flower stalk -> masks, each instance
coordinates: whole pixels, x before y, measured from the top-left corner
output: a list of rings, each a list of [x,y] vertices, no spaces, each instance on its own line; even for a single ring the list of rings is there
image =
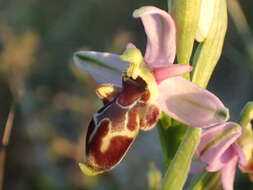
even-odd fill
[[[191,185],[190,184],[189,190],[222,190],[220,179],[221,176],[219,172],[216,172],[210,173],[206,171],[203,171],[197,176],[195,178]]]
[[[206,88],[215,67],[220,57],[227,27],[227,16],[226,1],[224,0],[219,1],[215,0],[215,11],[213,14],[213,19],[206,40],[199,44],[198,48],[194,55],[193,62],[193,68],[192,81],[201,87]],[[178,62],[182,64],[188,64],[192,53],[192,49],[199,19],[200,7],[200,1],[196,2],[194,1],[195,5],[189,6],[192,1],[182,0],[176,1],[171,0],[167,2],[171,5],[171,11],[176,23],[177,29],[177,54]],[[197,128],[188,128],[184,137],[176,153],[167,170],[163,180],[162,190],[182,189],[186,181],[192,160],[194,154],[198,146],[201,136],[201,129]],[[187,20],[186,14],[191,14],[191,21]],[[202,180],[205,178],[200,178],[198,180]]]
[[[187,127],[178,122],[177,121],[170,118],[164,114],[163,113],[157,125],[157,129],[159,134],[162,151],[163,155],[165,169],[166,167],[167,169],[170,163],[173,159],[182,140],[185,134]]]
[[[199,143],[201,134],[201,130],[197,128],[190,128],[192,129],[188,129],[185,135],[183,140],[180,145],[179,148],[176,153],[174,158],[171,162],[166,172],[162,186],[162,190],[169,190],[178,189],[178,190],[182,189],[187,178],[190,167],[192,160],[192,158]]]

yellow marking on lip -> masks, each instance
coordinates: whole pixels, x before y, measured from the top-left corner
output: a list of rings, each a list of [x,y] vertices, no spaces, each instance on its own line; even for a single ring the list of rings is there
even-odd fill
[[[109,122],[109,131],[107,135],[102,138],[102,142],[101,144],[100,151],[103,153],[107,151],[110,145],[111,139],[114,137],[119,136],[123,136],[131,138],[135,139],[134,138],[138,135],[139,129],[139,118],[137,118],[138,123],[135,130],[132,131],[127,128],[128,115],[126,115],[126,118],[124,124],[124,129],[120,131],[111,132],[111,122]],[[139,117],[138,115],[137,117]]]
[[[121,89],[114,86],[111,84],[102,84],[104,85],[100,85],[96,90],[96,93],[100,99],[104,99],[104,98],[110,101],[113,101],[115,97],[120,90]]]

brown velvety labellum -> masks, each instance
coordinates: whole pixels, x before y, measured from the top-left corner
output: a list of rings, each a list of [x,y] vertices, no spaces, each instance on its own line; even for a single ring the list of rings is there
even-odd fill
[[[156,105],[148,103],[150,95],[149,91],[147,90],[147,86],[144,80],[139,77],[135,80],[124,75],[122,84],[123,86],[122,90],[118,92],[114,99],[109,102],[95,114],[94,115],[87,132],[86,143],[86,165],[95,170],[100,171],[108,170],[112,168],[121,161],[125,154],[128,150],[139,132],[140,128],[144,130],[148,130],[154,127],[159,117],[159,110]]]
[[[128,119],[127,121],[129,111],[131,110],[130,107],[122,107],[115,101],[106,106],[98,113],[94,115],[93,119],[90,123],[89,128],[87,133],[86,146],[87,164],[92,168],[98,170],[103,170],[110,169],[120,161],[128,149],[131,143],[134,139],[138,133],[139,129],[138,123],[131,122],[131,127],[132,131],[127,127],[128,123]],[[131,114],[131,118],[137,120],[137,113]],[[107,143],[106,149],[102,151],[103,143]]]
[[[110,122],[107,120],[103,120],[100,124],[98,129],[97,129],[96,133],[90,142],[88,142],[87,148],[87,152],[88,156],[93,156],[95,160],[96,166],[97,164],[98,169],[103,169],[101,170],[109,169],[114,166],[117,162],[119,162],[129,147],[131,143],[133,140],[133,138],[131,138],[123,136],[115,136],[110,139],[109,145],[105,152],[101,152],[102,141],[104,137],[108,134]]]

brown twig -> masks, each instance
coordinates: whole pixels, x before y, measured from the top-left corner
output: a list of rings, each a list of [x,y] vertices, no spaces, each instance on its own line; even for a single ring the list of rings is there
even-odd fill
[[[0,190],[3,190],[4,176],[5,166],[6,148],[8,146],[11,133],[11,132],[13,125],[14,118],[15,114],[15,104],[16,103],[12,102],[10,109],[5,126],[3,134],[2,141],[0,143]]]

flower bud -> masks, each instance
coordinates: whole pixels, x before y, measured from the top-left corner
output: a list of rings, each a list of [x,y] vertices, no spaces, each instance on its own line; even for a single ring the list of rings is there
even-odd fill
[[[217,0],[201,0],[200,12],[198,25],[196,35],[196,40],[199,42],[201,42],[205,40],[210,30],[212,22],[214,17],[214,13],[215,5],[217,4]]]

